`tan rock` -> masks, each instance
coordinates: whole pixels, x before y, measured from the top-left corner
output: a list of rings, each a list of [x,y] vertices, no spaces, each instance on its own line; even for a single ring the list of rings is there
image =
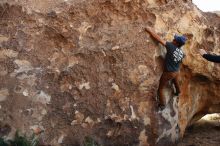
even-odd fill
[[[0,102],[5,101],[9,95],[9,93],[8,89],[2,88],[4,89],[0,89]]]

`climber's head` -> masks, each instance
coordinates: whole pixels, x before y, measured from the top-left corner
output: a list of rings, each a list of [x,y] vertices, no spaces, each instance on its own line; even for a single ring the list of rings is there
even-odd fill
[[[180,36],[175,34],[174,37],[173,42],[176,46],[177,44],[177,47],[181,47],[182,46],[186,43],[187,39],[185,36]]]

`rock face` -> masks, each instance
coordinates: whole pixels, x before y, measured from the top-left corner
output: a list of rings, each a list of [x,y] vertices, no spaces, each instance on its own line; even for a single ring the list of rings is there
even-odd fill
[[[161,0],[71,0],[1,0],[0,4],[0,78],[1,82],[0,89],[0,121],[10,126],[11,133],[4,135],[9,137],[17,129],[27,133],[36,127],[44,130],[43,140],[47,143],[53,145],[78,146],[83,145],[84,137],[92,137],[98,144],[108,146],[150,146],[159,145],[163,146],[175,144],[183,135],[186,127],[208,113],[220,112],[220,98],[219,73],[220,69],[218,65],[204,60],[198,53],[198,49],[204,47],[210,52],[219,53],[220,19],[216,14],[206,14],[197,9],[190,0],[175,0],[169,1]],[[166,92],[167,98],[167,106],[163,111],[157,112],[156,101],[158,82],[162,72],[164,48],[160,46],[145,32],[141,28],[147,26],[151,27],[166,40],[171,41],[175,33],[186,34],[188,41],[184,48],[186,56],[181,69],[180,85],[182,91],[180,97],[172,97],[172,84],[168,85]]]

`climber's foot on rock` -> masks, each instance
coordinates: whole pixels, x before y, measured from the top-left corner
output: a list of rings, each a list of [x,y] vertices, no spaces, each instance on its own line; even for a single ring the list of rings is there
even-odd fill
[[[159,102],[158,106],[158,110],[161,111],[165,109],[165,105],[164,104],[160,104]]]
[[[180,92],[178,91],[174,93],[175,96],[179,96],[180,94]]]

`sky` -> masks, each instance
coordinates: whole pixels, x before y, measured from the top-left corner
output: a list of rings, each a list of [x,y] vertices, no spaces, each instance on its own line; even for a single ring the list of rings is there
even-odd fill
[[[220,11],[220,0],[193,0],[193,3],[196,4],[199,9],[205,12],[210,11]]]

